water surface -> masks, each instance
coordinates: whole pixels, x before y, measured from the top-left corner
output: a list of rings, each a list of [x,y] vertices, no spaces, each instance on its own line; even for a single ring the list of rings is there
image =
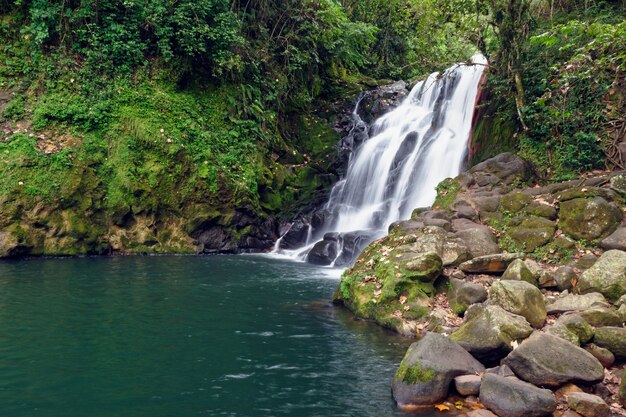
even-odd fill
[[[327,302],[338,284],[337,274],[305,264],[253,256],[223,256],[215,257],[139,257],[48,259],[0,262],[0,415],[14,417],[84,417],[291,416],[296,417],[319,416],[407,416],[394,408],[390,395],[390,380],[409,342],[375,325],[353,319],[350,313]]]

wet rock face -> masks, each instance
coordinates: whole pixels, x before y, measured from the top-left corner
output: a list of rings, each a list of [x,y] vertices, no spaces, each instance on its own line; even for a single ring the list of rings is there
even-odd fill
[[[600,362],[592,355],[581,348],[556,336],[545,333],[535,332],[532,336],[523,342],[503,360],[520,378],[536,385],[556,387],[569,382],[595,383],[604,380],[604,369]]]
[[[443,399],[447,396],[451,383],[455,377],[484,371],[483,365],[475,359],[461,347],[444,336],[436,333],[427,333],[421,340],[411,345],[400,365],[393,379],[392,390],[394,400],[400,405],[417,405],[432,404]],[[440,354],[445,351],[445,355]]]
[[[381,86],[373,90],[367,92],[367,94],[363,99],[359,108],[359,114],[364,121],[369,124],[394,108],[398,106],[403,99],[410,93],[407,84],[403,81],[398,81],[392,84]]]
[[[557,403],[554,394],[549,390],[539,388],[513,377],[503,377],[493,374],[486,374],[483,379],[480,389],[480,400],[487,408],[493,411],[499,416],[516,417],[540,417],[551,416],[556,409]]]

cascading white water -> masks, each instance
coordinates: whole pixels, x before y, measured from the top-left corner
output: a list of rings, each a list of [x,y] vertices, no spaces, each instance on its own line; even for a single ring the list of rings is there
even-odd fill
[[[435,186],[444,179],[458,175],[466,154],[476,96],[486,60],[481,54],[471,58],[474,65],[458,64],[445,71],[442,75],[435,73],[414,86],[410,93],[398,107],[376,120],[370,131],[371,137],[361,145],[351,157],[345,178],[338,182],[333,188],[325,208],[330,219],[316,235],[320,238],[323,233],[335,232],[332,238],[338,245],[336,259],[343,254],[343,234],[359,231],[366,234],[368,242],[385,234],[389,225],[398,220],[409,218],[413,208],[431,206],[436,196]],[[291,252],[302,258],[315,243],[307,242],[310,246]],[[361,121],[355,108],[355,123]]]

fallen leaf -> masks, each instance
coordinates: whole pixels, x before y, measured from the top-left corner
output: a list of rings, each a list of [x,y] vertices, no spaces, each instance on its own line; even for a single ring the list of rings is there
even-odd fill
[[[443,404],[437,404],[434,406],[437,410],[442,411],[449,411],[450,409],[447,405]]]
[[[407,297],[405,296],[400,296],[399,299],[400,304],[405,304],[407,300]]]

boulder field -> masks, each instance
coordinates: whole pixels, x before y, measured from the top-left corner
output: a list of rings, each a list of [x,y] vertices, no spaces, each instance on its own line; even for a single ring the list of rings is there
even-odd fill
[[[361,253],[353,267],[346,270],[333,299],[361,317],[418,340],[410,346],[393,379],[392,393],[399,407],[446,407],[469,416],[531,417],[535,416],[586,417],[626,415],[626,373],[624,369],[626,358],[626,172],[599,173],[573,181],[544,185],[538,185],[531,165],[521,157],[508,153],[486,160],[453,179],[447,179],[438,185],[438,195],[433,207],[415,209],[411,218],[391,225],[387,236],[372,243]],[[460,396],[463,400],[450,402]]]

